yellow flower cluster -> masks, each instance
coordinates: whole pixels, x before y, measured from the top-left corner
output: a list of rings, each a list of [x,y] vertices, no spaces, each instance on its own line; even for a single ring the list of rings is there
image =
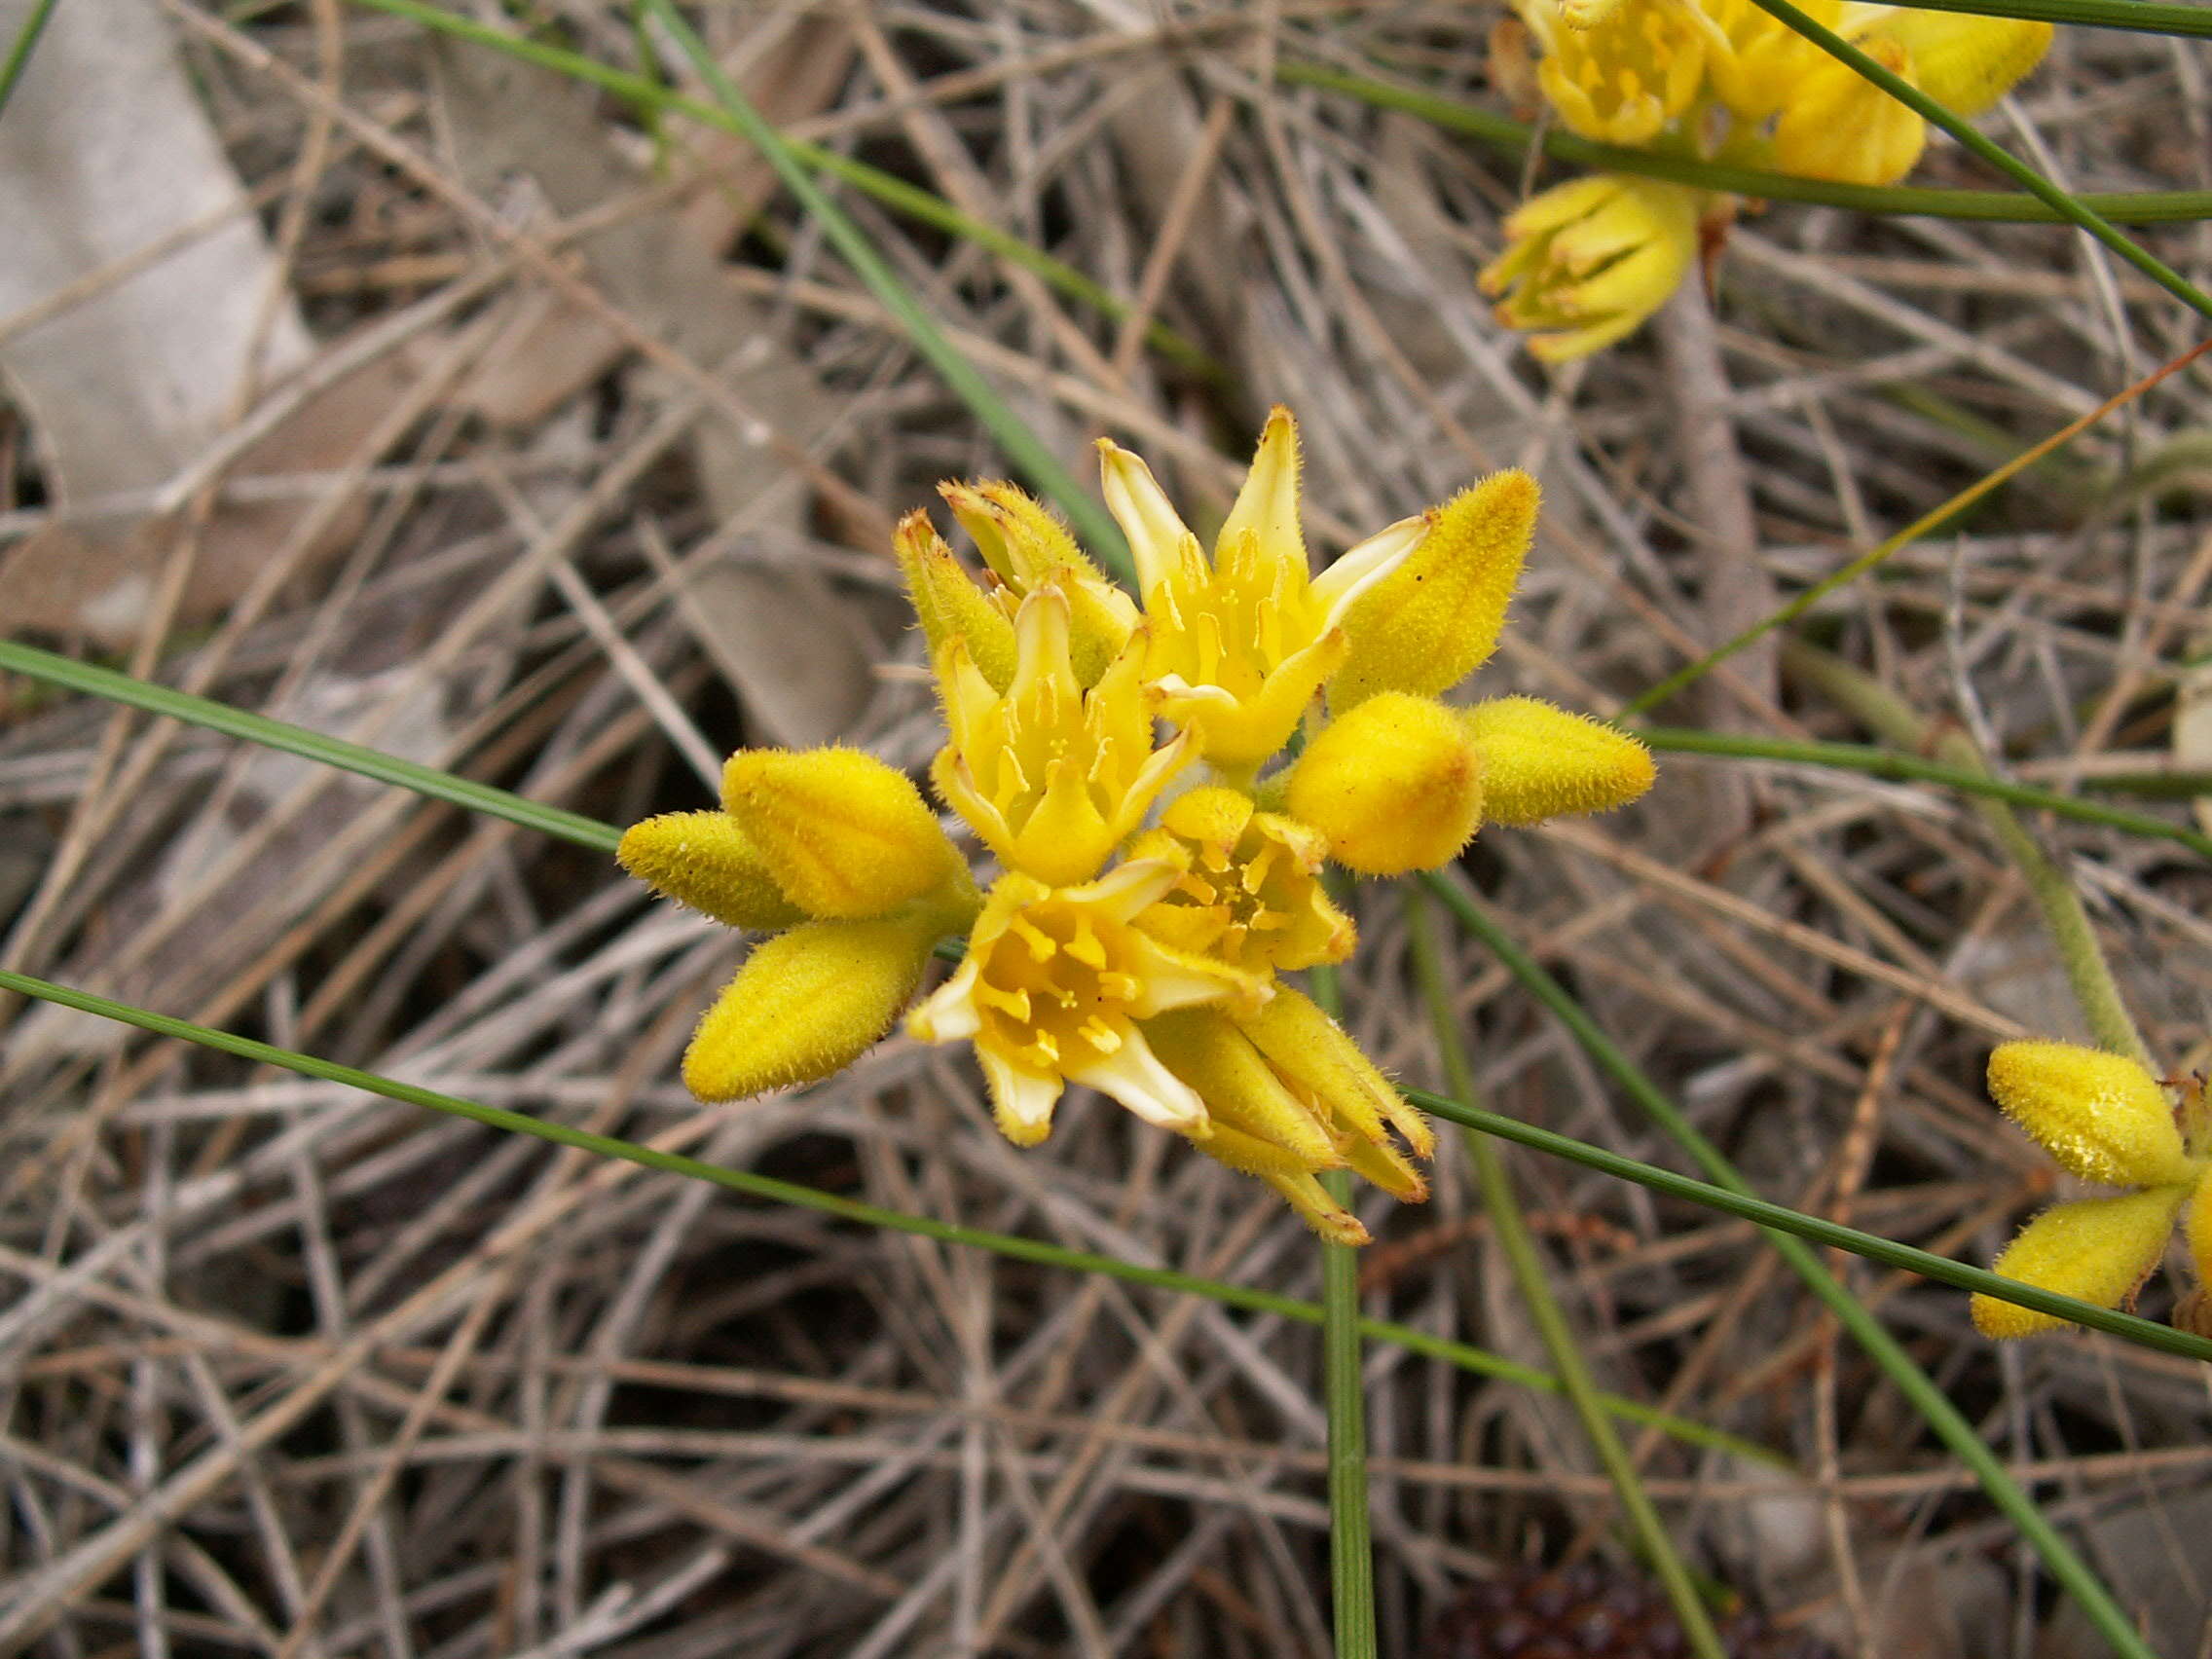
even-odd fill
[[[989,571],[978,583],[918,510],[900,524],[895,543],[927,645],[950,737],[930,771],[938,793],[1002,867],[984,895],[909,781],[855,751],[742,752],[729,761],[721,811],[655,817],[624,834],[620,862],[661,893],[733,926],[769,932],[702,1021],[683,1061],[686,1085],[711,1101],[814,1080],[846,1065],[890,1028],[943,935],[968,933],[961,966],[906,1018],[917,1040],[973,1044],[1002,1130],[1018,1145],[1044,1140],[1067,1085],[1087,1086],[1275,1189],[1325,1237],[1364,1243],[1367,1232],[1315,1177],[1346,1167],[1406,1201],[1423,1198],[1433,1133],[1333,1019],[1279,976],[1347,958],[1356,930],[1322,885],[1328,862],[1370,876],[1435,867],[1455,857],[1485,820],[1518,824],[1624,804],[1651,783],[1649,755],[1624,733],[1523,696],[1452,709],[1436,699],[1491,654],[1534,530],[1538,489],[1520,471],[1497,474],[1430,512],[1394,524],[1312,573],[1300,516],[1298,429],[1278,408],[1209,555],[1136,455],[1102,442],[1104,496],[1135,557],[1139,603],[1112,584],[1045,508],[1004,482],[942,487]]]
[[[1670,155],[1843,182],[1876,185],[1897,182],[1917,163],[1928,136],[1921,117],[1749,0],[1511,0],[1536,50],[1533,83],[1562,124],[1585,138]],[[1480,276],[1484,291],[1501,295],[1500,320],[1531,335],[1531,350],[1550,361],[1583,356],[1627,335],[1663,303],[1697,257],[1701,220],[1725,220],[1728,201],[1665,181],[1601,173],[1541,193],[1507,219],[1507,250]],[[1979,114],[2037,64],[2052,36],[2048,22],[1923,11],[1853,0],[1803,0],[1802,11],[1961,116]],[[1510,80],[1521,45],[1499,60]]]
[[[2162,1259],[2176,1219],[2186,1210],[2186,1235],[2200,1281],[2212,1280],[2212,1122],[2207,1119],[2203,1084],[2195,1079],[2170,1089],[2134,1059],[2060,1041],[2020,1041],[2000,1046],[1989,1059],[1988,1086],[1994,1101],[2067,1171],[2086,1181],[2129,1189],[2116,1195],[2060,1202],[2036,1215],[1993,1265],[1995,1272],[2109,1308],[2127,1301]],[[1971,1307],[1975,1325],[1992,1339],[2026,1336],[2062,1328],[2065,1320],[1978,1294]]]

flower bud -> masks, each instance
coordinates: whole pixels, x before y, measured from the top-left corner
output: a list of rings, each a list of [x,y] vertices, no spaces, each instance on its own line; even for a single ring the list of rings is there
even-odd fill
[[[1319,830],[1327,838],[1330,857],[1349,868],[1372,876],[1437,867],[1451,860],[1471,838],[1481,819],[1483,800],[1481,758],[1455,712],[1436,702],[1401,692],[1385,692],[1370,698],[1331,722],[1309,744],[1290,773],[1285,793],[1290,815]]]
[[[664,814],[629,827],[615,852],[620,866],[659,894],[733,928],[767,931],[789,927],[806,919],[805,913],[783,896],[758,852],[733,818],[718,810]]]
[[[2041,61],[2054,34],[2050,22],[2032,19],[1962,15],[1900,7],[1890,10],[1867,31],[1868,37],[1886,38],[1901,46],[1909,56],[1911,79],[1918,88],[1958,115],[1970,117],[1983,113]]]
[[[2191,1180],[2194,1173],[2163,1089],[2146,1069],[2133,1059],[2082,1046],[2054,1041],[2016,1041],[1998,1046],[1989,1058],[1986,1085],[2000,1108],[2069,1171],[2086,1180],[2118,1185],[2158,1186]]]
[[[960,642],[992,687],[1003,691],[1014,676],[1016,654],[1014,624],[1005,608],[977,585],[931,525],[926,510],[917,508],[901,520],[894,536],[894,548],[933,661],[956,641]]]
[[[1917,162],[1926,142],[1926,124],[1919,115],[1845,64],[1825,55],[1806,64],[1782,106],[1773,132],[1773,164],[1778,169],[1806,177],[1870,185],[1887,185],[1904,176]],[[1874,36],[1857,43],[1884,67],[1910,80],[1911,61],[1908,50],[1894,40]]]
[[[723,800],[783,894],[809,914],[832,920],[881,916],[909,900],[968,887],[964,864],[912,782],[883,762],[857,750],[833,748],[808,751],[746,750],[733,755],[724,767]]]
[[[2212,1176],[2200,1176],[2194,1185],[2184,1221],[2185,1235],[2200,1284],[2212,1284]]]
[[[1528,696],[1490,699],[1463,711],[1460,721],[1481,757],[1485,817],[1500,824],[1527,825],[1556,816],[1610,810],[1640,797],[1654,782],[1654,767],[1646,746],[1623,731]]]
[[[884,1035],[915,989],[942,925],[937,913],[919,910],[881,920],[814,922],[793,928],[758,944],[702,1019],[682,1060],[683,1082],[695,1096],[709,1102],[737,1099],[779,1088],[814,1082],[845,1067]]]
[[[1481,666],[1493,649],[1533,535],[1541,493],[1532,476],[1514,468],[1492,476],[1436,509],[1421,539],[1407,558],[1353,604],[1343,622],[1351,648],[1327,689],[1332,710],[1346,711],[1380,691],[1394,690],[1431,697],[1445,691]]]
[[[1085,688],[1095,684],[1127,643],[1139,620],[1136,604],[1084,554],[1065,526],[1043,505],[1010,483],[995,481],[973,484],[944,483],[939,492],[975,541],[987,564],[1018,601],[1050,584],[1059,588],[1069,607],[1070,654],[1077,680]]]
[[[2158,1265],[2177,1212],[2190,1192],[2186,1186],[2164,1186],[2127,1195],[2058,1204],[2034,1218],[1993,1265],[1997,1274],[2108,1308],[2119,1308]],[[1993,1339],[2016,1338],[2063,1328],[2069,1321],[1979,1293],[1972,1298],[1971,1311],[1978,1331]]]
[[[1505,294],[1496,314],[1509,327],[1530,333],[1530,350],[1544,361],[1563,361],[1584,356],[1632,333],[1673,293],[1699,250],[1699,195],[1685,186],[1610,174],[1598,174],[1570,181],[1530,199],[1505,219],[1506,250],[1478,276],[1484,294]]]

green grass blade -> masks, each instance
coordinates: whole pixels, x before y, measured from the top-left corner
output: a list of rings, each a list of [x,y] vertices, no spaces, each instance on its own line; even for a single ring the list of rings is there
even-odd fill
[[[670,0],[639,0],[646,14],[670,34],[744,136],[760,150],[785,185],[816,220],[877,301],[902,324],[913,345],[992,435],[1015,466],[1040,493],[1057,503],[1091,553],[1125,580],[1134,580],[1134,568],[1119,527],[1095,495],[1085,490],[940,329],[899,279],[858,225],[830,199],[784,139],[730,80]]]
[[[1990,798],[2145,837],[2172,841],[2212,862],[2212,838],[2190,827],[1900,752],[1861,745],[1783,740],[1691,729],[1637,726],[1623,727],[1656,751],[1789,762],[1851,771],[1890,780],[1936,783],[1961,793]]]
[[[621,830],[596,820],[419,763],[267,717],[11,641],[0,640],[0,669],[170,718],[402,788],[611,855],[619,840]]]
[[[714,1184],[749,1197],[830,1214],[858,1224],[978,1248],[1034,1264],[1099,1274],[1314,1326],[1324,1323],[1321,1305],[1167,1269],[1153,1269],[1104,1256],[882,1208],[820,1190],[723,1166],[471,1101],[7,970],[0,970],[0,988],[129,1024],[146,1031],[511,1132]],[[1558,1392],[1558,1379],[1499,1355],[1386,1320],[1361,1319],[1362,1335],[1512,1384]],[[1657,1411],[1641,1402],[1608,1395],[1604,1403],[1620,1419],[1653,1427],[1684,1442],[1750,1458],[1765,1466],[1791,1470],[1791,1460],[1742,1437]]]
[[[1761,9],[1946,132],[1970,152],[2009,177],[2201,315],[2212,319],[2212,298],[2125,235],[2099,213],[1982,134],[1971,124],[1787,0],[1753,0]]]
[[[1322,1269],[1324,1354],[1324,1399],[1328,1430],[1327,1485],[1330,1515],[1330,1550],[1335,1659],[1377,1659],[1378,1649],[1359,1308],[1359,1252],[1353,1247],[1324,1240]],[[1312,970],[1309,981],[1316,1002],[1333,1017],[1342,1014],[1341,987],[1334,968],[1323,965]],[[1354,1195],[1349,1171],[1332,1169],[1318,1178],[1334,1202],[1349,1210]]]
[[[1011,233],[962,213],[940,198],[880,168],[804,140],[785,137],[786,147],[807,166],[839,179],[899,212],[973,243],[1033,273],[1057,291],[1120,322],[1133,313],[1133,306],[1082,273]],[[623,71],[578,54],[497,29],[421,0],[350,0],[351,4],[412,21],[424,27],[493,50],[600,89],[654,115],[671,113],[743,137],[737,119],[718,107],[688,97],[644,74]],[[1227,382],[1227,370],[1165,323],[1155,321],[1147,327],[1146,340],[1154,350],[1210,382]]]
[[[2179,37],[2212,38],[2212,8],[2196,5],[2157,3],[2154,0],[1915,0],[1915,9],[2044,21],[2059,24],[2109,28]]]
[[[0,63],[0,112],[4,112],[53,14],[58,0],[39,0],[20,25],[11,45],[4,63]]]
[[[1727,1659],[1698,1589],[1648,1494],[1635,1462],[1600,1403],[1597,1384],[1568,1321],[1555,1295],[1494,1139],[1463,1124],[1461,1134],[1494,1240],[1506,1258],[1522,1298],[1595,1455],[1609,1477],[1641,1553],[1660,1577],[1692,1647],[1704,1659]],[[1459,1103],[1474,1104],[1476,1086],[1435,936],[1434,919],[1419,886],[1407,885],[1403,892],[1416,973],[1448,1087]]]
[[[1796,1220],[1790,1227],[1765,1219],[1773,1247],[1919,1412],[1930,1427],[1975,1476],[1991,1502],[2006,1516],[2116,1653],[2130,1659],[2156,1658],[2098,1576],[2057,1531],[1956,1407],[1905,1349],[1825,1267],[1805,1240],[1816,1235],[1803,1224],[1815,1219],[1768,1205]],[[1486,913],[1447,881],[1429,877],[1428,885],[1514,977],[1566,1024],[1584,1049],[1705,1171],[1733,1203],[1755,1198],[1739,1173],[1553,977]],[[2145,1332],[2124,1334],[2148,1346],[2212,1360],[2212,1344],[2138,1320]],[[2005,1299],[2034,1307],[2023,1286],[2003,1279]],[[2120,1333],[2109,1319],[2092,1320],[2071,1309],[2060,1316]],[[1930,1274],[1960,1283],[1956,1271]]]
[[[1981,191],[1846,184],[1762,170],[1720,166],[1595,142],[1554,127],[1539,135],[1530,125],[1420,90],[1302,62],[1286,61],[1277,64],[1277,79],[1347,94],[1375,106],[1408,112],[1438,127],[1520,155],[1536,146],[1553,159],[1601,170],[1636,174],[1755,199],[1835,206],[1864,212],[1992,222],[2065,223],[2071,217],[2032,195],[2017,191]],[[2212,191],[2086,194],[2076,199],[2110,222],[2137,224],[2192,222],[2212,217]]]

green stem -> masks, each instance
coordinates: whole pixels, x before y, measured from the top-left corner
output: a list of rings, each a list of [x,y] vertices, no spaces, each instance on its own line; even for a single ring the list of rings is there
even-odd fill
[[[2116,1653],[2130,1659],[2156,1659],[2120,1606],[2080,1555],[2061,1536],[1948,1397],[1900,1345],[1824,1266],[1804,1239],[1817,1236],[1815,1228],[1799,1225],[1784,1231],[1762,1221],[1784,1260],[1922,1416],[1931,1428],[1974,1475],[1990,1500],[2006,1516]],[[1474,902],[1442,878],[1429,877],[1426,884],[1519,981],[1561,1019],[1586,1051],[1699,1165],[1716,1187],[1737,1201],[1755,1198],[1738,1171],[1683,1116],[1556,980]],[[2006,1299],[2028,1306],[2027,1287],[2004,1279]],[[2212,1358],[2212,1344],[2190,1340],[2197,1358]],[[2175,1344],[2146,1340],[2146,1345],[2180,1352]],[[2111,1329],[2103,1320],[2079,1320]]]
[[[2212,299],[2114,226],[2109,220],[1983,135],[1965,120],[1787,0],[1753,0],[1765,12],[1947,133],[1969,151],[2038,198],[2065,220],[2082,229],[2161,287],[2205,317],[2212,318]]]
[[[1534,148],[1556,160],[1600,170],[1660,178],[1698,189],[1754,199],[1834,206],[1868,213],[1926,216],[1984,222],[2057,223],[2072,219],[2028,193],[1846,184],[1756,169],[1724,166],[1591,141],[1553,126],[1540,133],[1527,123],[1416,89],[1302,62],[1282,61],[1276,65],[1277,79],[1343,93],[1374,106],[1407,112],[1437,127],[1519,155]],[[2180,191],[2084,195],[2075,198],[2111,221],[2139,224],[2193,222],[2212,217],[2212,191]],[[388,4],[390,0],[355,0],[359,3]]]
[[[1322,1240],[1324,1394],[1328,1435],[1327,1487],[1330,1515],[1330,1561],[1336,1659],[1376,1659],[1378,1648],[1364,1409],[1358,1253],[1355,1247]],[[1314,1000],[1334,1017],[1342,1013],[1341,991],[1334,969],[1320,966],[1309,976]],[[1320,1182],[1338,1206],[1348,1209],[1354,1195],[1349,1171],[1322,1172]]]
[[[4,111],[18,86],[34,49],[50,19],[58,0],[39,0],[17,31],[4,63],[0,63],[0,111]]]
[[[2075,885],[2043,850],[2004,800],[1983,797],[1975,808],[2021,874],[2054,942],[2071,990],[2095,1042],[2111,1051],[2132,1057],[2156,1074],[2157,1069],[2132,1019]],[[1943,761],[1964,770],[1986,772],[1988,766],[1966,732],[1929,721],[1878,682],[1828,653],[1792,641],[1785,656],[1791,671],[1889,741],[1908,750],[1932,751]]]
[[[814,218],[878,302],[902,324],[915,348],[984,425],[1016,467],[1043,494],[1057,503],[1094,556],[1127,581],[1135,571],[1121,530],[1096,497],[1083,487],[953,344],[908,291],[853,220],[823,191],[790,145],[732,82],[670,0],[640,0],[641,5],[680,47],[741,134],[757,147],[785,185]]]
[[[1464,1124],[1460,1131],[1494,1239],[1504,1254],[1528,1310],[1589,1442],[1612,1483],[1635,1537],[1664,1585],[1691,1645],[1702,1659],[1727,1659],[1694,1580],[1644,1488],[1635,1462],[1603,1409],[1596,1382],[1565,1312],[1553,1295],[1546,1271],[1494,1140]],[[1414,961],[1449,1090],[1460,1102],[1472,1105],[1479,1098],[1434,933],[1433,919],[1418,886],[1407,885],[1404,897]]]
[[[1656,751],[1789,762],[1856,772],[1881,778],[1936,783],[1961,793],[1984,797],[2146,837],[2172,841],[2212,862],[2212,837],[2187,826],[1990,775],[1986,770],[1924,758],[1919,755],[1861,745],[1785,740],[1692,729],[1630,725],[1623,728]],[[2121,780],[2103,779],[2108,787]]]

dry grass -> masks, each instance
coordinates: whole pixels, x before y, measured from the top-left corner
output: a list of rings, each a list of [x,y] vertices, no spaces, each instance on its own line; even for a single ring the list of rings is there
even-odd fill
[[[792,1213],[38,1011],[18,1011],[5,1056],[6,1633],[50,1654],[514,1655],[1324,1655],[1328,1650],[1316,1335],[1304,1328]],[[1267,403],[1298,410],[1318,535],[1333,546],[1508,463],[1543,476],[1547,520],[1508,645],[1481,682],[1612,708],[1772,591],[1788,592],[2193,342],[2193,320],[2068,233],[1771,210],[1739,228],[1716,304],[1555,381],[1537,375],[1471,292],[1519,169],[1408,120],[1267,83],[1269,55],[1439,74],[1482,99],[1478,10],[1456,4],[1254,7],[981,0],[967,8],[723,7],[715,44],[791,129],[905,174],[1151,306],[1221,362],[1227,387],[1194,381],[1019,272],[846,195],[892,263],[1071,465],[1102,429],[1143,449],[1198,517],[1219,512]],[[728,748],[842,735],[911,767],[938,740],[885,555],[887,524],[943,477],[1000,470],[970,420],[740,151],[366,13],[284,7],[239,25],[173,0],[191,63],[246,186],[262,188],[322,361],[377,364],[376,395],[344,417],[279,385],[256,404],[318,458],[253,490],[316,503],[338,535],[285,518],[225,582],[171,538],[150,569],[169,679],[619,821],[694,804]],[[809,1096],[702,1111],[674,1082],[674,1056],[735,947],[573,849],[226,743],[19,689],[0,727],[0,917],[15,911],[11,965],[455,1092],[954,1219],[1312,1296],[1311,1240],[1272,1198],[1093,1100],[1034,1155],[1001,1142],[963,1062],[897,1039]],[[1995,1121],[1976,1081],[1993,1036],[2077,1029],[2031,905],[1972,814],[1938,793],[1802,770],[1676,759],[1643,806],[1591,826],[1484,835],[1465,873],[1768,1195],[1978,1262],[2048,1185],[2041,1160]],[[1603,1382],[1785,1450],[1803,1481],[1644,1445],[1653,1493],[1702,1563],[1777,1613],[1885,1656],[2086,1652],[1970,1483],[1743,1227],[1523,1154],[1512,1164]],[[1806,624],[1937,722],[1962,720],[2056,781],[2207,765],[2173,741],[2212,561],[2201,471],[2117,495],[2112,482],[2202,444],[2212,382],[2185,375]],[[2179,1653],[2203,1623],[2207,1398],[2196,1368],[2097,1338],[1994,1352],[1969,1330],[1963,1298],[1853,1266],[1847,1273]],[[1369,1365],[1383,1644],[1403,1656],[1455,1584],[1500,1562],[1608,1547],[1609,1493],[1556,1403],[1382,1348]],[[2204,56],[2150,37],[2075,33],[1992,128],[2080,189],[2212,186]],[[2160,1057],[2197,1058],[2212,989],[2212,880],[2173,847],[2050,823]],[[1541,1360],[1450,1155],[1425,1210],[1373,1204],[1372,1307],[1430,1330]],[[1459,991],[1492,1105],[1660,1162],[1672,1156],[1500,972],[1468,950]],[[1411,1082],[1434,1082],[1393,895],[1370,892],[1350,999],[1361,1038]],[[1754,659],[1675,719],[1864,739],[1835,709]],[[15,425],[15,537],[65,521],[96,536],[131,502],[54,502]],[[546,30],[612,62],[635,50],[619,8],[556,0]],[[2212,235],[2156,234],[2162,256],[2212,281]],[[1922,178],[1980,183],[1939,147]]]

